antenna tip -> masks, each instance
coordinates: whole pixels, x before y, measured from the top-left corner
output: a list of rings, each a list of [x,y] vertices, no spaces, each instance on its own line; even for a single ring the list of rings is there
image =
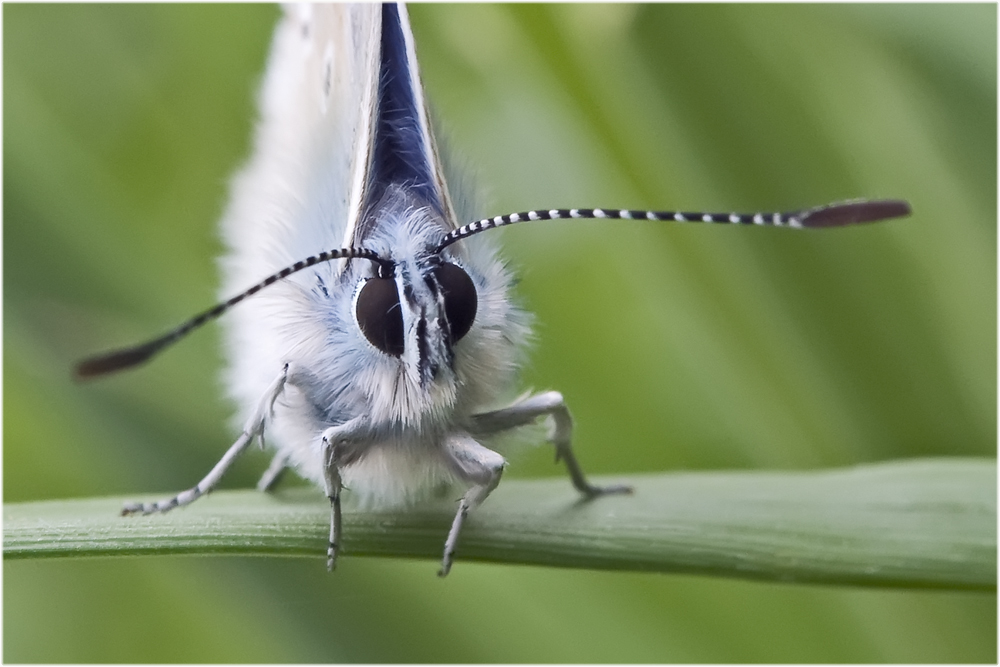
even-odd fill
[[[145,362],[164,346],[162,338],[147,344],[90,357],[81,361],[75,366],[73,375],[76,380],[86,380],[133,367]]]
[[[812,209],[806,212],[801,219],[802,227],[813,228],[831,227],[874,222],[908,216],[911,212],[911,208],[908,202],[903,200],[855,200]]]

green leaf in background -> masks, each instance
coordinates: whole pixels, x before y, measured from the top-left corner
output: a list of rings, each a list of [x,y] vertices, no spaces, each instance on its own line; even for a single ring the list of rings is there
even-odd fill
[[[537,207],[600,206],[728,210],[787,209],[857,196],[907,198],[915,209],[911,220],[825,232],[593,222],[521,226],[498,234],[520,274],[520,297],[537,316],[537,337],[524,385],[562,390],[577,420],[576,448],[587,471],[608,475],[683,470],[804,470],[926,456],[996,455],[996,8],[992,5],[436,5],[411,8],[426,86],[447,143],[484,191],[485,215]],[[83,386],[69,381],[71,363],[85,354],[157,333],[215,300],[216,230],[229,175],[247,154],[255,91],[278,9],[260,5],[4,5],[4,502],[164,493],[188,487],[214,463],[233,438],[216,374],[220,357],[215,329],[208,329],[142,370]],[[579,571],[463,562],[442,582],[422,562],[346,558],[332,577],[317,560],[158,557],[141,559],[14,561],[4,563],[4,659],[11,662],[334,661],[520,662],[996,662],[996,598],[994,594],[884,591],[739,582],[694,576]],[[507,479],[559,475],[548,450],[513,456]],[[258,453],[241,462],[224,481],[225,488],[250,488],[268,460]]]

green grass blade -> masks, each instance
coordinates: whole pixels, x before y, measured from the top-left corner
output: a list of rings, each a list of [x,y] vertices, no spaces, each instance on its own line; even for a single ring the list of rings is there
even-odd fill
[[[569,567],[671,572],[832,584],[996,590],[996,462],[984,459],[926,459],[814,472],[671,473],[624,478],[635,486],[635,494],[581,501],[565,479],[506,480],[484,505],[471,514],[460,543],[458,562],[471,560]],[[320,494],[310,489],[294,489],[271,495],[250,491],[224,491],[167,515],[123,518],[117,515],[124,499],[109,498],[9,504],[4,507],[4,557],[9,558],[159,554],[221,554],[315,556],[318,568],[324,555],[329,510]],[[344,555],[438,558],[456,504],[448,498],[405,512],[345,511]]]

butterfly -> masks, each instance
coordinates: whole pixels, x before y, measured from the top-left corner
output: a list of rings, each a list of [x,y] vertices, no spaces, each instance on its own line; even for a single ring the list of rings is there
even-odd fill
[[[214,468],[196,486],[159,502],[128,504],[123,514],[165,512],[191,503],[213,489],[233,462],[256,441],[274,447],[274,457],[258,486],[269,491],[289,467],[324,491],[331,505],[327,568],[334,569],[343,536],[341,499],[345,489],[372,505],[407,506],[438,487],[457,484],[465,489],[446,537],[439,575],[449,573],[467,515],[499,485],[507,461],[489,445],[499,435],[547,419],[550,423],[549,439],[577,491],[587,498],[632,492],[626,485],[598,487],[589,483],[572,449],[572,419],[561,394],[552,390],[503,403],[515,386],[529,327],[529,316],[510,298],[514,279],[484,231],[513,224],[555,219],[622,219],[819,228],[876,221],[909,214],[908,204],[895,200],[858,200],[787,213],[692,213],[599,208],[534,210],[472,221],[464,199],[449,189],[445,165],[434,138],[405,5],[388,3],[380,5],[288,5],[276,30],[263,83],[252,157],[233,179],[229,206],[221,222],[227,250],[222,260],[224,301],[150,342],[86,359],[77,366],[78,377],[92,377],[135,366],[225,312],[226,385],[244,424],[242,432]]]

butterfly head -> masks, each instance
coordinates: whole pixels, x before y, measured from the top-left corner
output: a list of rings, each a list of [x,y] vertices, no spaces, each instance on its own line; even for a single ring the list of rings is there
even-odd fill
[[[397,358],[421,386],[426,386],[444,373],[450,372],[454,362],[454,347],[472,328],[478,308],[478,296],[476,287],[467,270],[454,260],[436,255],[394,261],[391,271],[381,265],[375,266],[371,276],[359,282],[354,301],[355,320],[365,339],[382,354]]]
[[[478,283],[484,279],[455,252],[438,250],[438,246],[445,232],[441,217],[432,207],[390,197],[388,203],[376,208],[369,216],[377,220],[364,244],[385,261],[381,263],[361,261],[353,263],[354,286],[352,314],[364,346],[374,360],[372,378],[392,386],[371,387],[369,394],[377,402],[388,395],[397,409],[386,406],[388,413],[397,415],[419,415],[450,407],[458,398],[465,339],[476,325],[480,302]]]

